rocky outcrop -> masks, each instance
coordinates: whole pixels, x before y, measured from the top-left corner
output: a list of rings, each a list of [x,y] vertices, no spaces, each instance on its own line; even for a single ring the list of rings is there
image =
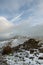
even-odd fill
[[[34,39],[29,39],[29,40],[24,42],[24,43],[19,45],[15,47],[13,47],[14,52],[15,51],[18,51],[20,49],[30,50],[31,49],[38,49],[39,46],[38,45],[39,41],[37,41]]]
[[[24,43],[12,48],[9,46],[4,47],[3,49],[3,53],[1,54],[10,54],[11,53],[19,50],[22,49],[28,50],[31,51],[32,54],[34,52],[34,49],[41,49],[40,48],[39,44],[38,46],[39,40],[38,41],[32,38],[30,39],[29,40],[24,42]],[[42,50],[40,50],[40,51],[41,51]],[[42,51],[43,53],[43,50]],[[31,50],[30,50],[30,49],[31,49]],[[32,50],[32,49],[33,49],[33,50]]]
[[[40,49],[39,47],[39,52],[42,53],[43,53],[43,47],[41,47]]]
[[[8,65],[6,61],[5,59],[4,61],[4,58],[0,52],[0,65]]]
[[[4,47],[2,52],[3,56],[5,54],[10,54],[12,52],[12,48],[10,46],[6,46],[7,47]]]

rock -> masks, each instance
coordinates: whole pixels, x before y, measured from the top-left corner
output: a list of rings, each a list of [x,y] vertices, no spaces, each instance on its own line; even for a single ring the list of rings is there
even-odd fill
[[[1,54],[0,57],[0,65],[8,65],[6,61],[5,61],[3,56]]]
[[[33,54],[34,53],[34,49],[30,49],[30,54]]]
[[[19,49],[24,49],[29,51],[29,49],[38,49],[38,45],[39,41],[36,41],[36,40],[32,38],[26,41],[22,44],[19,45],[15,47],[13,47],[13,52],[16,51],[21,50]],[[34,51],[33,50],[33,52],[34,52]]]
[[[37,49],[38,47],[38,43],[40,42],[35,40],[35,39],[32,38],[27,41],[23,43],[23,45],[26,50],[33,49]]]
[[[43,60],[43,57],[42,57],[37,58]]]
[[[3,54],[8,54],[12,53],[12,48],[9,46],[7,46],[3,48],[2,54],[5,55]]]
[[[39,47],[39,52],[42,53],[43,53],[43,47],[41,47],[40,49]]]

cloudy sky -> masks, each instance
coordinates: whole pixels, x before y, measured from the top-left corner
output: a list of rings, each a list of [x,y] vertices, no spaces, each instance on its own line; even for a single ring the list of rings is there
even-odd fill
[[[17,35],[21,34],[19,35],[31,35],[29,36],[34,35],[43,35],[43,33],[42,29],[43,31],[42,26],[43,28],[43,0],[0,0],[0,36],[1,40],[3,38],[8,38],[13,36],[17,34]],[[41,33],[40,31],[41,31],[42,31]]]

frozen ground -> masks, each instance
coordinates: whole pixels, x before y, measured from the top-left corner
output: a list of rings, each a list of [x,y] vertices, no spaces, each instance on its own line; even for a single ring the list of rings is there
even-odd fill
[[[30,51],[24,50],[22,48],[22,52],[14,52],[14,53],[9,55],[5,55],[3,56],[5,61],[6,61],[8,65],[43,65],[43,59],[39,59],[39,57],[43,57],[43,53],[39,53],[38,55],[37,52],[35,56],[35,53],[31,54],[30,55]],[[25,38],[21,38],[19,37],[18,39],[14,39],[7,41],[9,40],[0,42],[0,49],[1,51],[2,47],[8,44],[8,42],[11,42],[12,46],[13,47],[14,47],[22,43],[27,40],[29,39]]]
[[[30,54],[30,51],[23,50],[22,52],[16,52],[13,54],[7,55],[4,57],[7,62],[7,64],[12,65],[43,65],[43,59],[39,59],[39,57],[43,55],[43,53],[39,53],[39,56],[37,53],[37,57],[34,53],[32,54]]]

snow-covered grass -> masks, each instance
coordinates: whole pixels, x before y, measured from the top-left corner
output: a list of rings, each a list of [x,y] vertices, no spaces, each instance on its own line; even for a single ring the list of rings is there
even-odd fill
[[[43,53],[40,53],[38,57],[35,56],[33,52],[33,54],[30,54],[30,51],[26,51],[26,50],[23,52],[16,52],[12,55],[13,54],[7,55],[5,56],[5,60],[7,60],[7,63],[10,65],[43,65],[43,60],[39,59],[38,60],[39,56],[43,55]]]
[[[4,58],[7,62],[7,64],[12,65],[43,65],[43,59],[40,59],[38,58],[43,56],[43,53],[40,53],[37,51],[39,54],[38,54],[35,52],[32,54],[30,54],[30,51],[24,50],[22,48],[22,52],[20,51],[21,52],[17,51],[19,52],[14,52],[14,53],[9,55],[5,55]],[[14,39],[7,41],[9,40],[0,42],[0,49],[4,46],[6,46],[10,41],[12,45],[12,47],[14,47],[20,44],[25,43],[23,42],[29,39],[26,38],[17,38],[19,39]],[[36,55],[34,54],[36,53]]]

